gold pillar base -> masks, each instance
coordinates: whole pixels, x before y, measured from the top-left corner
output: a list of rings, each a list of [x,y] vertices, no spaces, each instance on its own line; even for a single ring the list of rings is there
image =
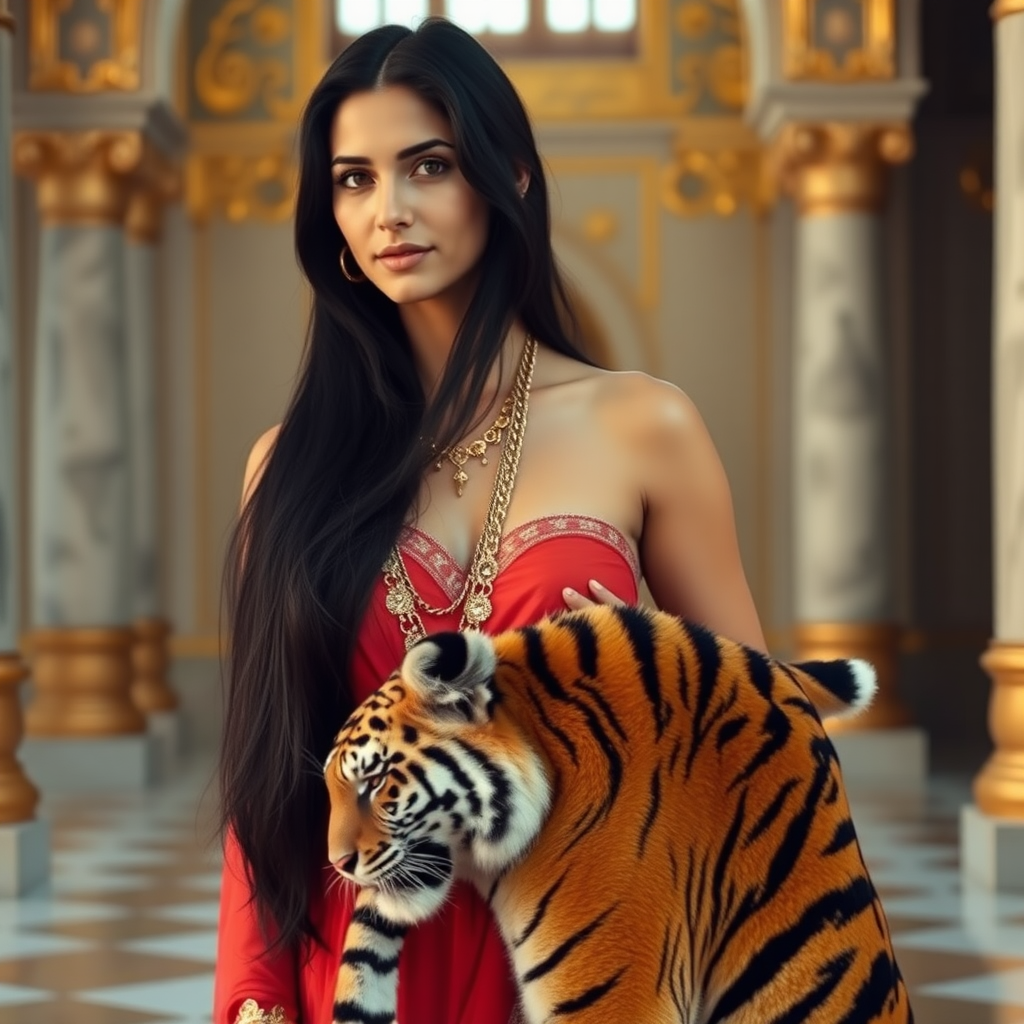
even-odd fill
[[[19,685],[28,675],[27,669],[16,652],[0,653],[0,824],[9,824],[33,820],[39,797],[38,791],[25,775],[16,755],[23,733]]]
[[[989,647],[981,657],[981,665],[991,677],[993,685],[989,704],[988,723],[995,750],[974,780],[973,791],[977,806],[988,815],[1024,820],[1024,643],[1013,644],[992,640]]]
[[[802,623],[794,626],[795,661],[860,658],[874,665],[878,681],[878,689],[872,704],[864,712],[850,719],[828,719],[827,726],[829,733],[901,728],[912,725],[912,715],[896,694],[897,669],[902,629],[896,625],[879,623]]]
[[[132,665],[131,654],[135,632],[127,628],[82,629],[36,629],[29,638],[36,695],[25,714],[26,733],[33,736],[105,736],[146,732],[146,720],[131,700]]]
[[[135,639],[132,648],[132,674],[131,695],[134,706],[145,714],[175,710],[179,705],[178,697],[170,687],[166,677],[168,662],[168,640],[171,630],[169,623],[156,618],[138,620],[134,625]]]

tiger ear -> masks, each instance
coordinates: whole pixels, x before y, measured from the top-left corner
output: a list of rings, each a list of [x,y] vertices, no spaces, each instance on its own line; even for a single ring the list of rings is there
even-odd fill
[[[481,722],[490,720],[493,697],[493,681],[497,660],[491,640],[480,633],[447,632],[435,634],[419,642],[410,649],[402,663],[401,676],[406,683],[416,688],[435,710],[443,713],[452,712],[460,719]]]

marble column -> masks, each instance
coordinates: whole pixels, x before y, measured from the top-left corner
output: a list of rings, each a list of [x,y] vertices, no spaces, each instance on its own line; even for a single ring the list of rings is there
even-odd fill
[[[15,170],[35,180],[42,224],[35,355],[32,460],[33,537],[31,542],[32,632],[30,639],[36,697],[25,713],[30,736],[111,736],[144,732],[147,723],[130,698],[132,631],[131,571],[132,545],[125,327],[123,223],[131,178],[143,158],[145,145],[139,132],[97,131],[76,132],[19,132],[14,139]]]
[[[913,142],[906,126],[850,122],[791,124],[783,131],[777,151],[783,162],[783,180],[797,206],[793,373],[793,517],[795,657],[803,659],[856,656],[871,660],[879,674],[879,694],[869,711],[842,728],[862,730],[906,726],[911,718],[894,691],[900,632],[895,622],[890,544],[892,513],[890,502],[888,359],[883,288],[882,213],[888,165],[909,160]]]
[[[1013,820],[1024,837],[1024,0],[1004,0],[994,5],[996,44],[996,195],[993,366],[994,592],[994,636],[981,662],[993,681],[989,710],[989,730],[995,749],[973,783],[977,809],[986,816]],[[1024,838],[1016,839],[1020,860],[1015,888],[1024,889]]]
[[[14,320],[11,254],[13,250],[11,190],[9,176],[11,141],[11,81],[13,20],[0,1],[0,201],[0,897],[17,896],[47,877],[49,869],[49,844],[46,826],[35,818],[39,794],[22,769],[17,754],[24,733],[19,686],[28,674],[17,651],[19,586],[16,462],[17,417],[15,405]]]
[[[157,471],[158,461],[156,394],[156,247],[160,236],[163,202],[176,192],[177,180],[171,168],[163,167],[136,186],[129,201],[125,225],[127,243],[125,253],[127,345],[129,388],[129,422],[131,477],[132,533],[131,597],[134,634],[132,697],[136,707],[148,715],[175,710],[179,701],[167,681],[169,625],[160,614]]]

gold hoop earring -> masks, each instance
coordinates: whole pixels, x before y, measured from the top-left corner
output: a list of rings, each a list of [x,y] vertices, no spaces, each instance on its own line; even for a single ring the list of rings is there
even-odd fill
[[[355,274],[352,274],[345,265],[345,254],[350,252],[349,248],[346,244],[342,249],[339,258],[340,269],[344,277],[350,282],[356,284],[366,281],[366,275],[359,271]]]

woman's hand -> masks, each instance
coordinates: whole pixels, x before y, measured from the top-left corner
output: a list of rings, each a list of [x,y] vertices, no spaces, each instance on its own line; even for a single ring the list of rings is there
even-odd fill
[[[598,605],[620,606],[626,603],[620,598],[608,590],[596,580],[591,579],[588,583],[590,597],[585,596],[571,588],[564,588],[563,595],[566,606],[571,610],[577,610]]]

